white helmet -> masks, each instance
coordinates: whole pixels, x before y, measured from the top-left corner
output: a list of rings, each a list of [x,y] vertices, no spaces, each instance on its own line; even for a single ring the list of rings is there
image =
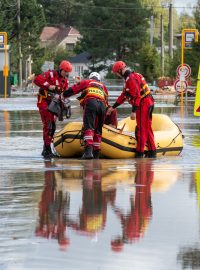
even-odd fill
[[[89,79],[94,79],[100,81],[101,81],[101,77],[99,73],[95,72],[93,72],[89,75]]]

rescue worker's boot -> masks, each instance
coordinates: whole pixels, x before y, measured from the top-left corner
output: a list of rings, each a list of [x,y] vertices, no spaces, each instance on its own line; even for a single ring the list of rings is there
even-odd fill
[[[41,155],[44,156],[45,150],[45,146],[44,144],[43,149]]]
[[[42,153],[42,156],[46,159],[51,159],[52,158],[52,154],[50,145],[44,145]]]
[[[97,150],[93,150],[93,155],[94,159],[99,159],[100,155],[100,150],[99,149]]]
[[[45,159],[49,159],[57,157],[57,155],[53,154],[51,148],[51,146],[49,145],[44,145],[42,153],[42,155]]]
[[[144,154],[143,152],[137,152],[136,150],[135,158],[143,158]]]
[[[156,150],[149,150],[147,154],[147,157],[150,158],[156,158],[157,156]]]
[[[94,158],[93,155],[93,147],[91,146],[86,146],[82,157],[81,158],[82,160],[93,159]]]

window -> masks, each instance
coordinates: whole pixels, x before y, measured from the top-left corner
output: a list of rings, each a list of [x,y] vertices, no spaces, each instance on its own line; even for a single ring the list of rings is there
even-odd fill
[[[66,49],[69,51],[73,51],[74,47],[74,44],[72,43],[66,43]]]

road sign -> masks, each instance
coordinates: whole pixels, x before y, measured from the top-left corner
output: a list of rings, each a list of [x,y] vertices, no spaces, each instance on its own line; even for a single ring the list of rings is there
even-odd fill
[[[184,43],[183,45],[185,49],[192,49],[192,45],[193,41],[196,41],[197,43],[198,39],[198,30],[196,29],[185,29],[184,34],[186,35],[182,38],[184,39]]]
[[[4,65],[3,69],[4,83],[4,96],[6,99],[7,95],[7,82],[9,70],[8,65],[8,61],[7,44],[7,32],[0,32],[0,48],[3,48],[4,50]]]
[[[194,116],[200,116],[200,66],[199,64],[199,69],[198,73],[197,82],[196,94],[194,108]]]
[[[196,110],[196,112],[200,113],[200,105]]]
[[[5,41],[4,34],[5,33],[1,33],[0,36],[0,48],[4,48]]]
[[[183,76],[186,78],[190,76],[191,74],[191,69],[189,65],[187,64],[183,64],[183,66],[181,65],[178,66],[176,71],[178,76],[180,77]]]
[[[174,82],[174,86],[175,90],[179,93],[183,92],[187,89],[188,85],[187,81],[183,81],[182,83],[179,79]]]

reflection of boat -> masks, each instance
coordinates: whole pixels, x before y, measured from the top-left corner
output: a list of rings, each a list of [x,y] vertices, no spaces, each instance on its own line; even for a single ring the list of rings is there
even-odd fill
[[[120,185],[132,186],[135,185],[135,179],[138,172],[139,166],[134,167],[125,164],[121,162],[106,162],[106,163],[102,160],[92,160],[85,164],[81,164],[85,162],[77,160],[75,163],[74,161],[70,170],[59,170],[55,171],[55,174],[57,185],[58,190],[67,191],[80,191],[82,188],[82,182],[85,178],[85,170],[94,171],[101,171],[101,187],[103,191],[108,191],[115,188]],[[172,164],[156,164],[156,166],[152,166],[152,159],[147,159],[142,161],[140,166],[141,170],[146,171],[153,170],[154,174],[152,181],[151,188],[153,192],[164,192],[168,190],[178,179],[180,172],[180,167]],[[58,159],[55,163],[58,167],[63,164],[64,160],[63,161]],[[81,166],[84,165],[84,167]]]
[[[119,122],[118,129],[116,129],[106,125],[104,125],[103,129],[102,144],[101,151],[103,156],[111,158],[131,158],[135,156],[136,145],[136,141],[134,133],[136,124],[136,122],[127,117]],[[160,114],[153,114],[153,128],[157,147],[157,151],[158,155],[179,155],[182,150],[183,146],[182,132],[180,130],[171,120],[168,116]],[[71,122],[66,125],[61,131],[57,133],[54,139],[54,146],[57,153],[62,157],[69,157],[80,156],[83,151],[83,147],[81,147],[81,136],[82,122]]]
[[[152,204],[151,197],[152,191],[160,191],[160,183],[167,190],[178,178],[179,167],[173,164],[157,164],[152,159],[138,160],[138,162],[131,163],[123,160],[110,160],[106,162],[103,160],[88,160],[90,161],[58,159],[52,162],[50,161],[45,163],[46,169],[44,175],[44,186],[39,206],[39,216],[37,226],[35,231],[36,236],[51,239],[57,239],[61,250],[69,249],[73,239],[72,231],[81,236],[95,237],[99,234],[113,222],[113,226],[116,226],[116,222],[120,225],[118,234],[111,233],[111,238],[109,245],[113,251],[121,251],[124,245],[131,244],[145,236],[146,231],[152,218]]]

